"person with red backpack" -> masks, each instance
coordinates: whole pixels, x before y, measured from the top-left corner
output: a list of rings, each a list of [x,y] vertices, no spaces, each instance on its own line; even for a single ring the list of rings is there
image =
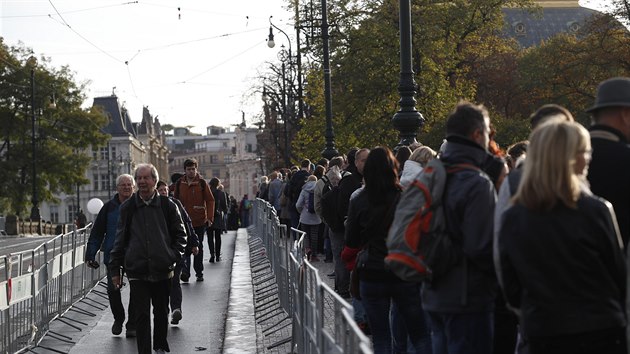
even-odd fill
[[[198,172],[198,164],[196,159],[188,159],[184,161],[185,174],[175,183],[173,196],[181,201],[190,217],[196,234],[199,240],[199,250],[198,254],[194,256],[194,269],[196,273],[197,281],[203,281],[203,244],[204,236],[208,227],[213,223],[214,217],[215,201],[212,193],[207,183]],[[184,256],[185,262],[181,278],[184,283],[188,282],[190,275],[190,257],[191,253],[187,250]]]

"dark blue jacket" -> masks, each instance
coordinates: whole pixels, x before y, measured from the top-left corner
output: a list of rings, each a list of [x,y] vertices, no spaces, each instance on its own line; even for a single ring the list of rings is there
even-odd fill
[[[105,265],[109,265],[109,260],[110,252],[114,244],[116,233],[116,229],[119,217],[119,213],[120,203],[118,193],[116,193],[112,199],[105,203],[99,212],[91,230],[87,246],[85,257],[85,261],[95,260],[95,256],[99,248],[103,253],[103,261]]]
[[[498,288],[493,261],[493,220],[496,197],[494,185],[488,176],[483,172],[471,170],[462,170],[449,176],[446,187],[444,201],[444,209],[448,231],[455,244],[460,246],[462,251],[462,260],[441,278],[431,283],[423,283],[423,303],[425,310],[444,313],[463,313],[493,311]],[[446,163],[458,164],[465,163],[481,168],[489,153],[475,143],[460,137],[450,137],[441,157]]]

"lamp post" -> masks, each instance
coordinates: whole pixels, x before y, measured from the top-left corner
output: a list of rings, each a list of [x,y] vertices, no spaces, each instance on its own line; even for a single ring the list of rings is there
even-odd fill
[[[396,147],[407,146],[417,142],[416,137],[418,129],[424,124],[424,119],[421,114],[415,107],[416,101],[414,96],[417,92],[417,85],[414,79],[414,73],[412,69],[412,42],[411,11],[410,0],[399,0],[400,6],[399,20],[400,36],[400,79],[398,89],[400,96],[399,104],[400,108],[395,114],[391,120],[392,124],[399,132],[400,141]]]
[[[331,86],[330,77],[331,73],[330,69],[329,48],[329,35],[327,17],[327,0],[321,0],[322,8],[322,20],[321,27],[323,46],[323,61],[324,83],[325,113],[326,111],[326,126],[325,135],[326,143],[325,148],[322,152],[323,157],[329,160],[340,154],[335,147],[334,138],[334,133],[332,121],[332,107]]]
[[[31,102],[32,124],[32,134],[31,138],[32,148],[32,205],[30,217],[31,221],[39,221],[41,218],[40,212],[38,204],[39,204],[37,190],[37,185],[36,156],[36,140],[35,136],[36,128],[35,97],[34,70],[34,66],[33,66],[30,73],[31,89]]]
[[[275,28],[283,34],[284,34],[287,39],[289,48],[287,55],[283,45],[280,53],[279,51],[279,59],[281,60],[282,86],[281,88],[282,92],[282,105],[283,107],[282,114],[284,126],[284,134],[285,146],[284,153],[285,167],[290,167],[291,163],[289,150],[288,127],[287,101],[286,99],[287,95],[286,86],[286,68],[285,61],[288,59],[290,65],[292,58],[291,41],[286,33],[271,22],[271,15],[269,19],[270,24],[269,33],[267,44],[269,48],[275,47],[275,44],[273,32],[273,28]],[[301,82],[298,83],[300,91],[301,89]],[[299,98],[301,106],[302,97]]]

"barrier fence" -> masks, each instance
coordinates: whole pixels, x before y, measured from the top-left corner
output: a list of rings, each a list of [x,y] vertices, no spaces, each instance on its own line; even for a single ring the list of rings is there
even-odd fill
[[[87,227],[56,236],[34,249],[0,257],[0,267],[4,267],[0,284],[0,331],[2,338],[0,345],[0,353],[19,353],[27,351],[39,344],[46,334],[54,335],[61,340],[71,341],[69,337],[50,331],[49,326],[52,321],[59,320],[79,331],[88,324],[64,316],[69,311],[75,311],[91,316],[96,315],[78,305],[78,301],[89,300],[85,297],[106,274],[105,266],[94,269],[87,267],[83,260],[91,228],[89,224]],[[84,301],[85,306],[102,310],[101,306]],[[102,264],[102,255],[99,251],[97,260]]]
[[[264,312],[256,316],[259,323],[265,323],[271,318],[276,318],[276,322],[261,331],[266,337],[291,325],[291,335],[265,347],[268,350],[291,343],[291,352],[304,353],[373,353],[370,340],[354,322],[352,306],[321,280],[318,270],[304,257],[302,243],[304,239],[304,232],[293,228],[289,229],[280,223],[274,207],[259,198],[254,204],[253,227],[250,240],[250,251],[252,263],[252,275],[255,288],[256,310]]]

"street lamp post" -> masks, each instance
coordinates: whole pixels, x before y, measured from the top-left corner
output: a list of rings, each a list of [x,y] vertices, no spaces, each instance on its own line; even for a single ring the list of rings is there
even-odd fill
[[[329,160],[340,154],[335,147],[334,138],[334,133],[332,121],[332,107],[331,86],[330,77],[331,73],[330,69],[329,48],[329,35],[327,17],[327,0],[321,0],[322,8],[322,22],[321,26],[323,46],[323,61],[324,83],[325,108],[326,116],[326,126],[325,135],[326,143],[325,148],[322,152],[323,157]]]
[[[416,101],[414,96],[417,92],[417,85],[414,79],[414,73],[412,67],[412,44],[411,11],[410,0],[399,0],[400,6],[399,24],[400,32],[400,79],[398,89],[400,96],[399,104],[400,108],[395,114],[392,119],[392,124],[399,132],[400,141],[396,147],[407,146],[417,142],[416,137],[418,129],[424,124],[424,119],[421,114],[415,107]]]
[[[283,53],[284,49],[284,45],[281,52],[279,53],[281,62],[282,84],[281,91],[282,89],[282,102],[283,108],[282,113],[284,128],[285,149],[284,154],[285,166],[289,168],[291,164],[289,151],[288,126],[287,102],[286,79],[286,68],[285,61],[288,59],[290,65],[292,66],[292,55],[291,42],[288,35],[281,29],[274,25],[271,21],[271,15],[269,19],[270,24],[269,33],[267,44],[269,48],[275,47],[275,44],[273,32],[273,28],[277,29],[280,32],[286,37],[288,44],[288,56]],[[301,91],[301,82],[298,82],[299,88],[298,90]],[[302,97],[299,97],[301,107]]]
[[[32,204],[31,213],[30,217],[31,221],[39,221],[41,218],[40,212],[38,204],[39,204],[37,190],[37,186],[36,157],[36,139],[35,135],[36,129],[35,97],[34,70],[34,66],[30,71],[31,87],[31,102],[32,124],[32,142],[31,140],[32,146]]]

